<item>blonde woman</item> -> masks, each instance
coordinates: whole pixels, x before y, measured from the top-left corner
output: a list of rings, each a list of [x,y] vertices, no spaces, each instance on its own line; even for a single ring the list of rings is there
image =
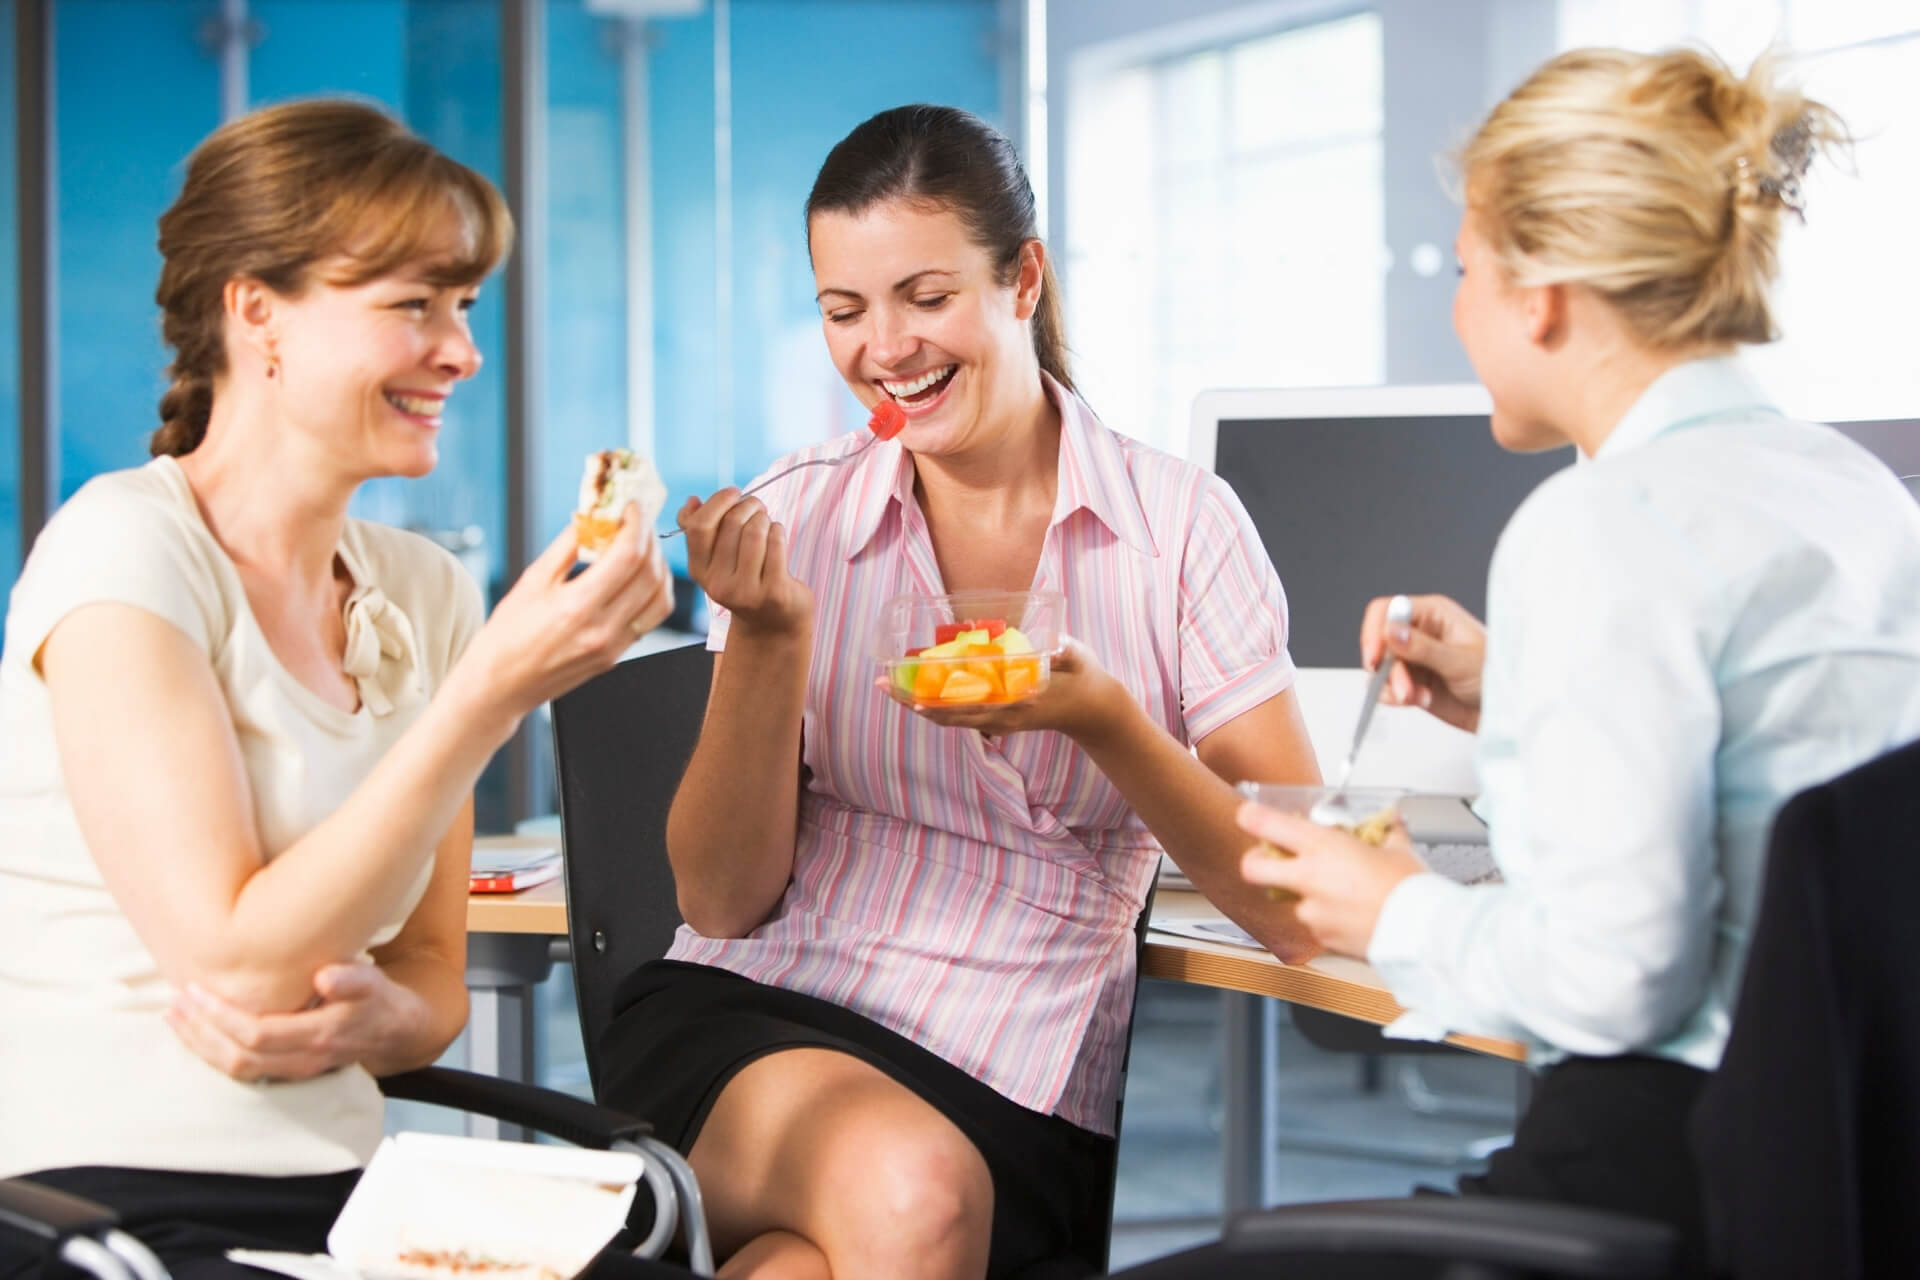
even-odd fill
[[[95,478],[68,501],[37,539],[10,600],[0,688],[0,1175],[25,1174],[107,1204],[181,1276],[257,1275],[224,1259],[230,1246],[316,1250],[383,1129],[377,1076],[433,1062],[466,1021],[464,915],[475,778],[527,711],[600,670],[671,609],[670,582],[655,538],[629,524],[597,563],[573,579],[573,533],[564,533],[522,576],[483,626],[480,591],[450,556],[417,536],[348,517],[349,498],[365,479],[430,471],[448,398],[481,364],[466,314],[512,235],[508,211],[491,184],[366,105],[318,101],[267,108],[222,127],[192,154],[180,196],[160,221],[162,321],[175,361],[148,465]],[[37,1259],[0,1248],[0,1276],[34,1272]]]
[[[1754,914],[1769,823],[1783,800],[1920,733],[1920,511],[1886,467],[1833,431],[1783,415],[1735,359],[1737,348],[1775,337],[1769,295],[1783,222],[1803,215],[1802,177],[1820,149],[1845,137],[1829,110],[1775,81],[1767,62],[1740,76],[1706,53],[1579,50],[1551,60],[1494,110],[1466,147],[1455,329],[1493,400],[1495,438],[1517,451],[1573,443],[1583,462],[1550,479],[1516,512],[1493,555],[1486,627],[1449,599],[1421,597],[1411,627],[1391,630],[1376,599],[1361,625],[1363,662],[1399,658],[1387,695],[1478,733],[1481,794],[1504,884],[1466,888],[1424,872],[1402,836],[1384,849],[1250,805],[1241,825],[1298,856],[1247,855],[1247,879],[1301,894],[1299,917],[1329,949],[1371,960],[1424,1034],[1455,1030],[1524,1040],[1541,1078],[1513,1144],[1463,1190],[1616,1209],[1664,1219],[1680,1228],[1688,1267],[1701,1263],[1701,1204],[1684,1126],[1695,1095],[1722,1053]]]

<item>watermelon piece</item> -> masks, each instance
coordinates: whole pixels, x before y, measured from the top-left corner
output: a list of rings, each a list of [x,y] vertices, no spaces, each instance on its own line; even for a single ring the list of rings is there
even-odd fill
[[[969,624],[965,622],[939,623],[935,630],[935,639],[936,645],[946,644],[952,642],[965,631],[969,629]]]
[[[907,423],[907,414],[898,403],[890,399],[884,399],[875,407],[867,425],[870,431],[881,441],[888,441],[897,436]]]

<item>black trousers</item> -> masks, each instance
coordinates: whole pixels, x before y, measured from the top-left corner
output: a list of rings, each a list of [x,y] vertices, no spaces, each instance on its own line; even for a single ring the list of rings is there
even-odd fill
[[[1631,1056],[1569,1059],[1545,1071],[1511,1145],[1492,1156],[1486,1174],[1461,1178],[1459,1193],[1553,1202],[1613,1210],[1667,1222],[1679,1229],[1683,1243],[1679,1275],[1699,1275],[1704,1255],[1704,1214],[1697,1174],[1687,1142],[1687,1120],[1708,1073],[1663,1059]],[[1116,1274],[1130,1280],[1271,1280],[1275,1277],[1354,1278],[1425,1277],[1438,1270],[1432,1263],[1384,1256],[1318,1257],[1281,1261],[1230,1254],[1218,1243],[1168,1256]]]
[[[300,1177],[266,1177],[121,1168],[83,1167],[42,1171],[30,1175],[33,1181],[105,1204],[119,1213],[122,1229],[152,1249],[177,1280],[263,1280],[267,1273],[228,1260],[224,1253],[233,1247],[324,1254],[328,1230],[358,1180],[359,1171]],[[84,1273],[62,1265],[43,1266],[39,1254],[27,1250],[25,1240],[0,1233],[0,1280],[82,1280]],[[606,1252],[586,1274],[592,1280],[688,1276],[682,1269]]]

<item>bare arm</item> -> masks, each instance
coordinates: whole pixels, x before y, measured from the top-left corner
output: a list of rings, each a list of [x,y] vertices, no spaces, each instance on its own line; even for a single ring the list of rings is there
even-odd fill
[[[316,972],[359,955],[455,823],[484,764],[527,710],[610,664],[632,638],[634,623],[653,625],[670,609],[670,586],[656,547],[644,553],[630,534],[587,573],[566,581],[574,550],[569,532],[530,568],[454,668],[429,706],[338,809],[268,862],[259,844],[253,800],[228,705],[204,654],[174,626],[133,605],[102,603],[78,608],[55,626],[40,651],[62,770],[79,825],[108,888],[170,983],[197,984],[249,1012],[297,1010],[312,999]]]
[[[787,571],[785,530],[770,520],[761,504],[728,488],[704,503],[689,502],[679,521],[687,529],[689,571],[713,600],[732,611],[725,653],[718,658],[703,732],[670,810],[667,837],[681,915],[694,930],[711,937],[743,936],[761,923],[778,903],[792,874],[799,791],[802,716],[812,647],[812,597]]]
[[[372,963],[330,964],[314,975],[315,1005],[292,1012],[249,1013],[194,985],[178,992],[166,1018],[181,1040],[217,1069],[242,1081],[301,1081],[354,1063],[379,1076],[428,1065],[439,1057],[467,1019],[468,1000],[464,982],[466,883],[472,843],[472,807],[469,801],[435,854],[435,870],[423,897],[397,936],[372,953]]]
[[[468,891],[474,831],[473,804],[470,796],[436,851],[433,875],[423,898],[396,936],[370,953],[384,976],[414,999],[418,1008],[395,1026],[391,1035],[379,1037],[358,1060],[377,1077],[428,1065],[437,1060],[466,1024],[470,1002],[465,982]]]
[[[761,923],[776,906],[791,876],[795,849],[802,710],[811,637],[763,638],[745,636],[737,625],[730,630],[728,649],[717,656],[709,706],[700,739],[670,809],[667,837],[681,914],[691,927],[709,937],[743,936]]]

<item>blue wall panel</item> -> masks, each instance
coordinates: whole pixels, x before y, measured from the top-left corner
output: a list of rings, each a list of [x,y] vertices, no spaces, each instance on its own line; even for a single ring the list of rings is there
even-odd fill
[[[161,344],[153,293],[161,266],[156,244],[156,219],[176,194],[187,152],[219,121],[217,63],[196,36],[208,7],[196,0],[62,0],[55,6],[58,202],[59,469],[62,500],[95,473],[145,462],[147,436],[155,429],[167,355]]]
[[[930,0],[906,5],[879,0],[735,0],[730,9],[732,149],[732,285],[729,301],[731,440],[719,441],[715,277],[713,26],[711,15],[658,23],[649,69],[653,192],[658,453],[675,499],[748,478],[781,453],[861,425],[864,416],[838,382],[825,353],[805,246],[804,199],[830,147],[861,120],[884,108],[923,100],[960,106],[994,120],[1001,100],[1000,65],[994,53],[999,14],[995,0]]]

